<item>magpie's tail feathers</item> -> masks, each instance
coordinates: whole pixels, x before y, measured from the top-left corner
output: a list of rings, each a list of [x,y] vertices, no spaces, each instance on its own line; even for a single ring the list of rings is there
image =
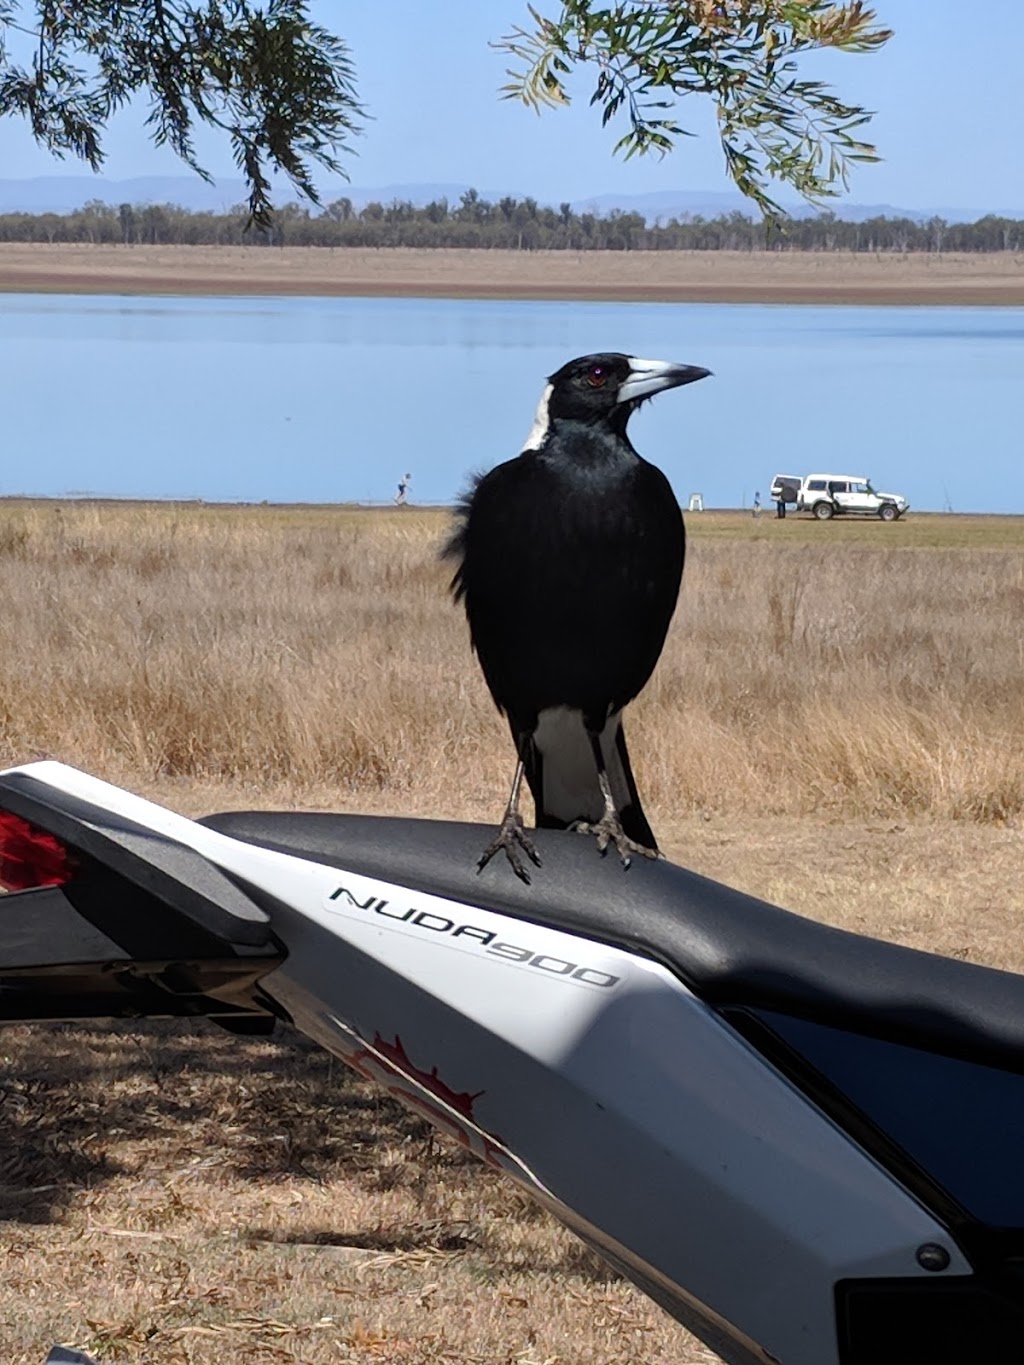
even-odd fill
[[[604,803],[590,745],[579,716],[564,709],[527,738],[518,734],[512,724],[513,737],[521,747],[526,778],[534,799],[536,828],[566,829],[581,821],[595,823],[603,813]],[[611,790],[624,834],[637,844],[657,853],[657,843],[641,804],[629,757],[621,721],[617,715],[610,720],[601,737],[602,752]]]
[[[617,794],[623,784],[628,792],[629,800],[618,807],[620,822],[626,836],[641,846],[657,852],[658,846],[655,837],[641,805],[629,757],[623,726],[620,720],[616,729],[614,750],[620,770],[617,776],[612,773],[613,764],[606,760],[613,795]]]

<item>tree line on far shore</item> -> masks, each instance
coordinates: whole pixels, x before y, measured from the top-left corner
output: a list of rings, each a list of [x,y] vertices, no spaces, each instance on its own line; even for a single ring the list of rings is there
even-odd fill
[[[174,245],[467,248],[529,250],[716,250],[896,253],[1024,251],[1024,220],[989,215],[971,223],[951,223],[935,216],[927,220],[881,216],[854,222],[825,211],[814,217],[790,220],[774,230],[738,211],[715,217],[686,215],[649,225],[641,213],[614,210],[605,215],[575,211],[569,203],[547,208],[531,198],[504,197],[492,202],[470,189],[454,206],[443,198],[419,207],[407,201],[371,202],[359,209],[346,197],[319,208],[290,203],[276,210],[270,226],[256,226],[242,206],[223,213],[195,211],[171,204],[123,205],[115,207],[94,199],[71,213],[0,213],[0,242]]]

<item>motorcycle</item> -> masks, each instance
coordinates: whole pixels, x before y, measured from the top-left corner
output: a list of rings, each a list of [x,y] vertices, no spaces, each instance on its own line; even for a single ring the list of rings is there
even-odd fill
[[[475,862],[489,832],[470,824],[355,815],[237,811],[190,820],[72,768],[46,760],[0,772],[0,1021],[207,1016],[238,1035],[267,1032],[284,1019],[521,1186],[730,1365],[1019,1365],[1024,1353],[1024,977],[862,937],[812,922],[666,862],[638,860],[625,872],[572,832],[536,831],[543,867],[527,886],[496,862],[478,875]]]

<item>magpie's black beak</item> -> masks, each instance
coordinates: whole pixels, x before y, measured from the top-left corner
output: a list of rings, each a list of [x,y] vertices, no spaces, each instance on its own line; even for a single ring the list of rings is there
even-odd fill
[[[620,403],[640,400],[665,390],[685,385],[709,376],[711,372],[705,368],[688,365],[630,357],[630,372],[626,380],[620,385],[618,397]]]

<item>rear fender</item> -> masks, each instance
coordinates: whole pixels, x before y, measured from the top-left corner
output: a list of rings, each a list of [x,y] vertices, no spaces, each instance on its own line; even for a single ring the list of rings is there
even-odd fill
[[[107,806],[84,798],[58,779],[74,771],[53,763],[0,773],[0,809],[26,822],[30,841],[37,830],[53,837],[65,854],[58,873],[42,876],[51,883],[6,894],[0,900],[0,1020],[209,1015],[237,1030],[267,1030],[273,1023],[256,983],[285,956],[271,929],[269,917],[218,868],[185,842]]]

